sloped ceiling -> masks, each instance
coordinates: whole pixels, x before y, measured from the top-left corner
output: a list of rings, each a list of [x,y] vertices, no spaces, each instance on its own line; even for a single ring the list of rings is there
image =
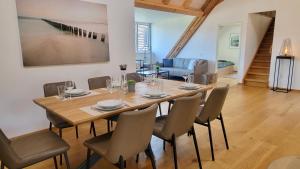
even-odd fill
[[[203,12],[202,7],[209,2],[214,0],[135,0],[135,3],[136,7],[139,7],[151,9],[164,11],[171,12],[179,13],[196,16],[202,16],[203,14]]]

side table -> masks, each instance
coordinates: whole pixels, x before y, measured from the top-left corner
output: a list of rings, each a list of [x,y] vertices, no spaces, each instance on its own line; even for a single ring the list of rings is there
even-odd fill
[[[275,65],[275,69],[273,81],[273,86],[272,90],[274,91],[283,92],[289,93],[287,92],[291,91],[292,85],[293,76],[294,72],[295,57],[293,56],[277,56],[276,58]],[[288,80],[288,81],[286,89],[279,88],[278,86],[281,63],[282,60],[289,60]]]

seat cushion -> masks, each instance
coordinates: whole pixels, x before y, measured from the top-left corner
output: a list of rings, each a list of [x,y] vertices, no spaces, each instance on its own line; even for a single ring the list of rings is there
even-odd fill
[[[157,136],[158,137],[163,139],[167,139],[167,140],[171,138],[167,138],[163,133],[164,132],[162,132],[166,122],[168,116],[159,116],[161,117],[157,117],[155,123],[154,129],[153,131],[153,135]]]
[[[182,77],[184,75],[193,73],[193,71],[188,69],[174,68],[173,67],[172,74],[170,73],[171,76],[175,76]]]
[[[57,128],[62,128],[60,129],[71,127],[73,127],[73,125],[69,123],[60,117],[49,111],[45,112],[47,113],[47,117],[50,122]]]
[[[70,147],[67,143],[54,133],[50,131],[39,133],[38,133],[18,138],[11,141],[11,145],[13,149],[21,160],[22,164],[22,167],[25,167],[47,159],[61,154],[68,151]]]
[[[105,157],[106,154],[109,148],[110,140],[112,136],[113,132],[109,132],[109,133],[104,134],[90,139],[84,142],[84,145],[90,149],[91,150],[95,152],[100,155]]]
[[[201,117],[201,113],[203,112],[204,106],[205,105],[200,105],[199,108],[199,110],[197,114],[196,113],[196,117],[195,122],[198,123],[202,124],[208,122],[206,121],[209,119],[205,120],[202,118]]]
[[[163,67],[173,67],[173,59],[163,59]]]
[[[176,68],[184,68],[184,64],[185,60],[184,58],[174,58],[173,61],[173,67]]]

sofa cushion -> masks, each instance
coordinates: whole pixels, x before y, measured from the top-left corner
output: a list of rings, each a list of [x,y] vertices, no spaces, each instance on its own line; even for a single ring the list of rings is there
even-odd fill
[[[190,58],[186,59],[185,58],[183,65],[183,67],[181,68],[188,69],[190,63],[192,59],[188,59]]]
[[[196,59],[191,59],[190,61],[187,69],[192,70],[194,70],[195,62],[196,64]]]
[[[177,68],[173,68],[172,73],[170,71],[170,75],[172,76],[176,76],[181,77],[187,74],[189,74],[193,73],[193,71],[188,69]]]
[[[173,67],[173,59],[163,59],[163,67]]]
[[[176,68],[184,68],[184,63],[185,59],[183,58],[174,58],[173,61],[173,67]]]

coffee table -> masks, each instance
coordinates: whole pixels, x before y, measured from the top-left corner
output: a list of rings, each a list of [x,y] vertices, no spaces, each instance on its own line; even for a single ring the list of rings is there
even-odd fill
[[[156,75],[156,77],[165,75],[168,80],[170,78],[169,71],[165,71],[161,70],[157,71],[158,70],[146,70],[148,71],[144,71],[138,72],[139,74],[145,77],[152,75]]]

